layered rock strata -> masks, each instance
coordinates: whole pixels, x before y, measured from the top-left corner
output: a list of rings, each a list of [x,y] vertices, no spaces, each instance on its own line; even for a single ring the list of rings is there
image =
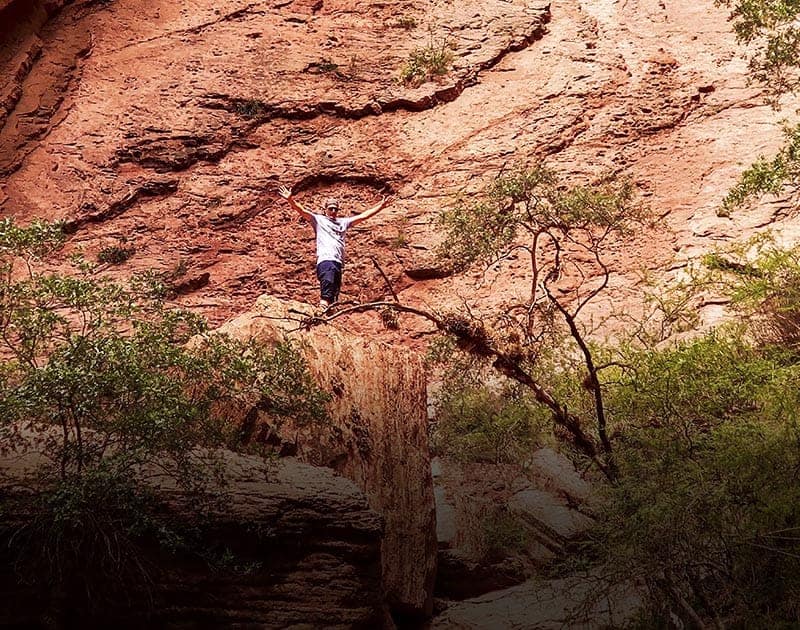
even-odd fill
[[[227,551],[240,569],[212,567],[200,554],[165,554],[156,548],[140,550],[152,582],[147,606],[131,605],[143,601],[134,593],[114,609],[96,610],[90,618],[75,618],[67,603],[52,601],[20,585],[8,555],[13,546],[3,545],[0,569],[0,627],[46,627],[61,613],[79,627],[159,628],[285,628],[289,627],[380,628],[389,625],[381,581],[382,518],[369,508],[363,495],[351,482],[328,471],[287,458],[267,465],[259,458],[224,453],[224,462],[228,485],[223,507],[218,507],[199,520],[193,516],[192,498],[162,482],[158,492],[169,508],[171,518],[179,524],[185,521],[196,533],[198,549]],[[0,463],[1,493],[22,484],[18,457],[5,457]]]

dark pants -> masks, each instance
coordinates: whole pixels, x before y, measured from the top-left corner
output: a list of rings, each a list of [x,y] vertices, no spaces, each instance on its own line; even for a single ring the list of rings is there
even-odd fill
[[[321,299],[326,301],[330,304],[337,302],[341,286],[342,274],[342,264],[335,261],[322,261],[316,265],[316,272],[320,285],[320,293]]]

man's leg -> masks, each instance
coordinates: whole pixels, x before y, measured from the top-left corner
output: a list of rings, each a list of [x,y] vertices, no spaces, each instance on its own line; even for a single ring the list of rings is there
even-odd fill
[[[334,296],[333,302],[338,302],[342,281],[342,265],[339,263],[335,263],[333,282]]]
[[[341,284],[341,265],[334,261],[322,261],[317,266],[316,270],[318,279],[320,283],[320,307],[326,308],[337,300]]]

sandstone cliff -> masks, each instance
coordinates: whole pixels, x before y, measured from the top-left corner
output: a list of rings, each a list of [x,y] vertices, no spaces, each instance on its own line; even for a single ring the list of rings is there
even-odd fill
[[[380,628],[388,621],[381,581],[382,519],[368,507],[363,495],[352,483],[327,471],[286,458],[267,467],[261,459],[226,453],[225,464],[229,486],[223,507],[199,522],[193,518],[189,525],[199,532],[199,543],[211,549],[227,549],[246,571],[214,568],[198,554],[170,554],[141,550],[152,581],[149,604],[145,607],[133,592],[129,600],[117,602],[119,608],[103,610],[104,617],[75,618],[67,602],[58,602],[52,593],[35,593],[19,584],[5,543],[0,554],[0,627],[52,627],[60,613],[66,614],[71,627],[178,628],[258,627],[275,629],[307,624],[335,628]],[[20,457],[6,455],[0,461],[0,495],[23,482]],[[175,488],[161,484],[160,493],[178,522],[190,517],[191,507],[186,505],[187,497]]]
[[[610,268],[609,300],[597,308],[632,307],[641,300],[640,270],[669,282],[690,259],[720,244],[772,227],[789,241],[797,238],[793,199],[784,195],[722,219],[715,211],[744,164],[779,144],[778,118],[746,80],[746,64],[730,33],[726,12],[710,0],[552,0],[426,0],[388,3],[351,0],[193,0],[179,4],[163,0],[1,1],[0,15],[0,214],[26,220],[36,217],[65,221],[71,236],[65,255],[80,250],[92,259],[105,247],[121,244],[136,250],[130,261],[105,271],[122,276],[150,267],[183,274],[176,282],[177,300],[220,323],[248,309],[259,294],[316,302],[312,233],[276,195],[277,184],[291,185],[309,207],[330,195],[340,196],[346,209],[361,209],[385,192],[397,195],[391,207],[350,235],[344,297],[364,301],[385,295],[388,281],[404,302],[415,305],[466,304],[475,311],[501,305],[527,286],[527,267],[515,259],[489,273],[450,277],[431,264],[436,214],[460,193],[471,194],[508,164],[547,162],[578,183],[608,171],[634,181],[640,198],[661,221],[617,244]],[[384,351],[360,348],[358,340],[327,325],[307,332],[321,381],[346,392],[336,400],[339,438],[322,443],[299,434],[286,440],[304,459],[328,464],[355,480],[387,521],[388,556],[398,561],[383,566],[396,608],[426,611],[436,543],[429,537],[432,520],[421,414],[383,416],[392,392],[369,380]],[[414,87],[397,81],[411,51],[430,45],[452,50],[455,59],[449,74]],[[356,314],[346,320],[347,330],[417,345],[430,330],[412,318],[401,317],[400,332],[383,331],[376,317]],[[255,312],[235,325],[275,339],[274,322]],[[419,377],[418,368],[406,366],[393,374],[402,391]],[[328,367],[334,362],[360,370],[342,384]],[[378,392],[372,400],[359,398],[370,386]]]
[[[269,296],[262,296],[252,309],[224,325],[220,330],[237,338],[253,338],[271,344],[287,335],[299,343],[320,386],[333,394],[331,426],[310,430],[285,424],[280,435],[302,459],[320,465],[329,466],[354,481],[365,493],[371,507],[386,519],[383,558],[384,582],[389,602],[395,612],[410,614],[430,614],[436,565],[435,513],[427,434],[426,381],[423,363],[415,353],[373,342],[348,332],[346,326],[335,323],[306,327],[303,322],[311,312],[305,304],[279,301]]]
[[[527,269],[518,261],[476,287],[477,277],[438,278],[427,257],[435,238],[432,217],[459,192],[471,192],[509,163],[546,161],[577,182],[609,169],[636,182],[642,201],[664,220],[657,227],[620,243],[611,267],[613,302],[636,302],[640,268],[670,276],[692,255],[771,225],[794,237],[787,198],[722,219],[715,208],[743,165],[779,142],[778,117],[745,82],[745,62],[731,35],[726,12],[712,2],[637,0],[620,4],[611,0],[501,1],[369,3],[350,0],[262,2],[196,0],[179,5],[161,0],[71,3],[43,27],[5,28],[14,16],[6,11],[0,46],[0,91],[7,114],[0,118],[0,206],[4,215],[66,220],[74,234],[69,248],[82,248],[89,256],[124,239],[137,253],[118,273],[151,267],[185,270],[180,299],[220,322],[246,308],[261,293],[314,301],[312,234],[274,194],[278,182],[294,186],[302,201],[312,206],[331,193],[356,210],[376,200],[382,190],[398,194],[394,205],[352,235],[344,295],[362,300],[384,295],[386,283],[368,256],[373,255],[404,301],[414,304],[467,300],[472,307],[497,305],[515,293]],[[412,50],[432,44],[453,49],[455,67],[448,75],[413,88],[397,81]],[[380,330],[369,317],[353,318],[364,330]],[[411,319],[400,328],[424,333]],[[42,7],[47,4],[14,2],[10,7]]]

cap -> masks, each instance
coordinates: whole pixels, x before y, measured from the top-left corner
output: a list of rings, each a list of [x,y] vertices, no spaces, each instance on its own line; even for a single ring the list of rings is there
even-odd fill
[[[333,198],[329,198],[325,201],[324,208],[327,209],[339,209],[339,203],[337,199]]]

